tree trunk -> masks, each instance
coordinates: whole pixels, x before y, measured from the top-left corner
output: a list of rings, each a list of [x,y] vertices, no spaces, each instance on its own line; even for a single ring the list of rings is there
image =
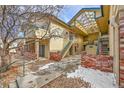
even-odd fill
[[[10,63],[10,59],[9,52],[5,50],[2,50],[1,53],[0,58],[1,56],[0,60],[1,58],[1,67],[2,67]]]
[[[4,56],[1,56],[1,67],[5,66],[5,65],[9,64],[9,60],[8,55]]]

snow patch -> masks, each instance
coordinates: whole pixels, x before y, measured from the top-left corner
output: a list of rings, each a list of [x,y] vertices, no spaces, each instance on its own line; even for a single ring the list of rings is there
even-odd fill
[[[70,77],[72,78],[79,77],[85,81],[90,83],[91,85],[91,87],[96,88],[114,88],[118,87],[116,83],[115,74],[107,72],[103,72],[98,70],[90,69],[79,66],[77,70],[74,71],[76,72],[68,73],[67,74],[67,78],[71,78]]]
[[[51,65],[55,63],[49,63],[39,68],[39,70],[41,70],[49,68],[50,64]]]

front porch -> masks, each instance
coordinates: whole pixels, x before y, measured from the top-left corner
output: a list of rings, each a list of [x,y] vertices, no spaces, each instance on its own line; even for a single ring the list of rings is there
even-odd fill
[[[29,42],[29,41],[26,42],[25,51],[32,53],[35,53],[36,55],[36,56],[37,59],[42,58],[49,58],[49,40],[47,39],[43,39],[45,40],[33,40]]]

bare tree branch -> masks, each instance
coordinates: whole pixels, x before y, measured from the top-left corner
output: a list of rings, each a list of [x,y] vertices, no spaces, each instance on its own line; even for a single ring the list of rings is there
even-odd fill
[[[57,14],[61,11],[62,7],[63,6],[56,6],[48,5],[36,6],[38,5],[33,6],[29,6],[19,5],[21,6],[15,5],[8,5],[10,6],[5,5],[1,5],[0,8],[0,38],[2,42],[2,47],[0,47],[0,48],[2,51],[2,52],[0,56],[2,57],[2,63],[4,63],[3,65],[5,65],[5,62],[4,57],[6,57],[9,53],[10,50],[19,47],[12,47],[12,46],[15,42],[19,44],[23,41],[26,40],[41,40],[46,38],[46,36],[48,36],[47,38],[58,37],[62,37],[58,35],[58,36],[53,33],[55,32],[51,32],[50,29],[51,21],[50,17],[53,16],[57,16]],[[37,36],[29,37],[27,36],[30,34],[36,31],[36,29],[31,26],[34,26],[37,22],[41,22],[41,20],[45,21],[43,20],[46,19],[47,25],[47,29],[43,30],[45,31],[43,35],[39,38],[35,37]],[[21,31],[22,32],[24,33],[24,36],[19,36]],[[37,27],[35,28],[39,28],[41,27]]]

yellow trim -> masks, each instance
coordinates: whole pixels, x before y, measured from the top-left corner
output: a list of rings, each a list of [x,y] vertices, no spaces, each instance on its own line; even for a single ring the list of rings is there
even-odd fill
[[[109,24],[108,23],[109,19],[110,7],[109,5],[104,5],[103,8],[103,17],[101,17],[96,20],[97,24],[98,25],[101,32],[103,33],[107,33],[109,28],[108,29]]]

